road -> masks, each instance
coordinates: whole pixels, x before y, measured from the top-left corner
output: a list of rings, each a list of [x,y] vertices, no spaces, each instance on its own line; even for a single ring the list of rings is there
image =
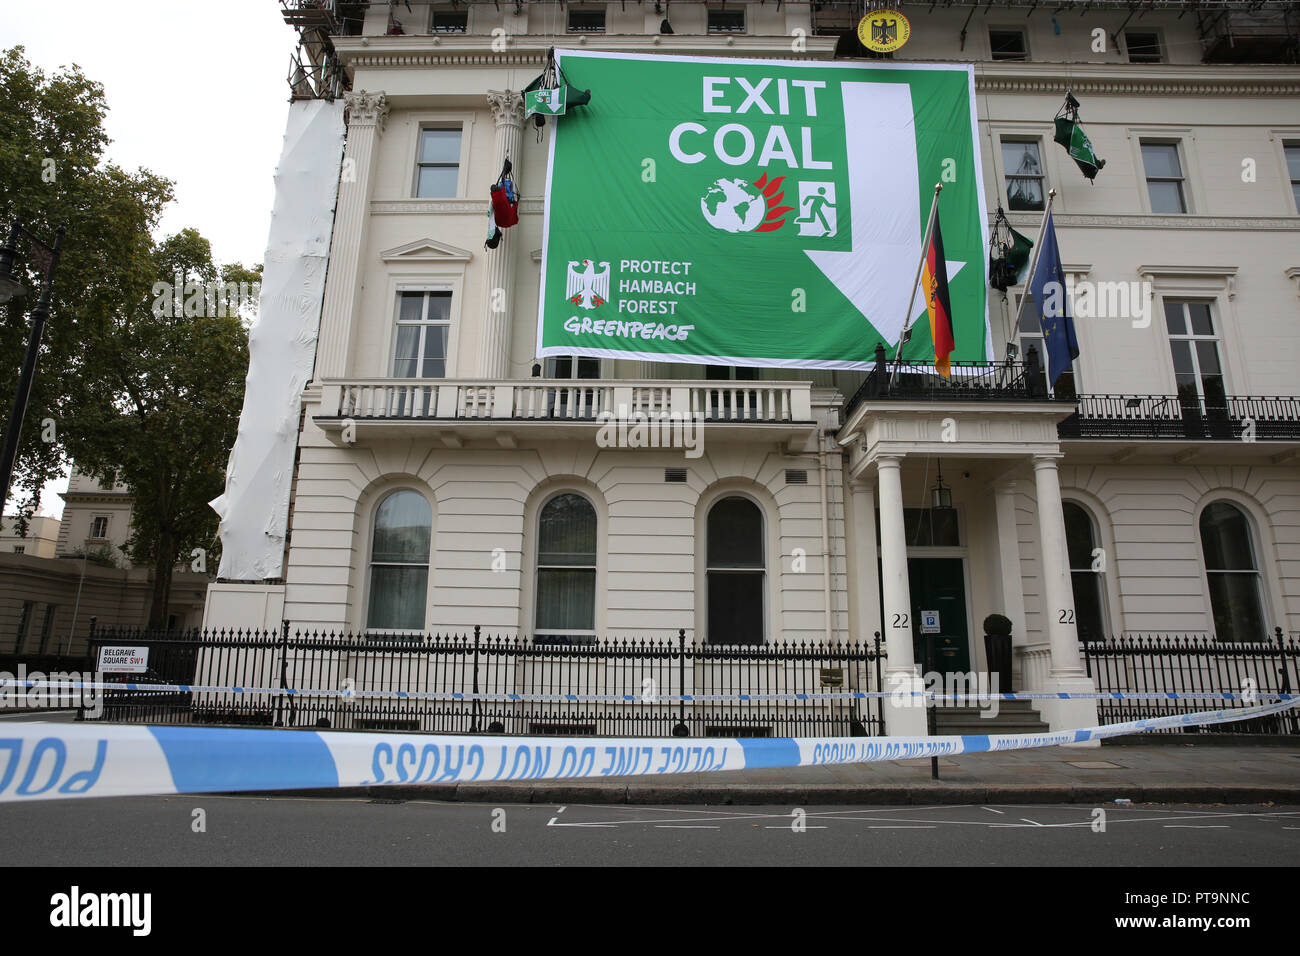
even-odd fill
[[[1290,866],[1300,859],[1300,807],[1105,806],[1104,833],[1091,806],[1073,805],[809,808],[796,816],[791,807],[670,807],[506,805],[280,797],[172,796],[58,801],[0,805],[0,843],[4,865],[40,866],[419,865],[857,866],[996,865],[1145,866]]]

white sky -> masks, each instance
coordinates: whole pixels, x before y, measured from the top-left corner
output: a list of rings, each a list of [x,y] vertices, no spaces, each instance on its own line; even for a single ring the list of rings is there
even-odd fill
[[[104,87],[107,106],[108,159],[129,170],[144,167],[174,181],[176,199],[163,216],[159,237],[193,226],[211,242],[217,262],[240,261],[248,266],[263,260],[274,193],[273,174],[280,151],[289,95],[286,77],[297,34],[282,20],[277,0],[4,0],[0,23],[0,50],[23,44],[28,61],[48,74],[73,62]],[[53,491],[66,489],[66,480],[46,486],[40,512],[61,517],[63,502]],[[68,241],[76,241],[74,223]]]

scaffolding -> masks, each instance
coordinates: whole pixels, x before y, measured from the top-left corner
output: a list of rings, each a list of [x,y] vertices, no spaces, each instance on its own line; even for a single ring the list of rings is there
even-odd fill
[[[982,7],[986,14],[994,9],[1023,12],[1027,19],[1038,13],[1054,16],[1110,12],[1128,12],[1122,27],[1149,14],[1176,14],[1178,20],[1194,15],[1205,63],[1300,63],[1300,0],[1046,0],[758,0],[760,5],[809,7],[812,36],[840,37],[836,55],[868,56],[855,42],[857,23],[869,12],[885,4],[906,10],[913,16],[938,10],[967,10],[966,25]],[[299,31],[299,47],[291,57],[288,80],[294,99],[334,99],[350,88],[350,80],[335,51],[333,37],[360,35],[368,8],[381,3],[388,9],[388,35],[423,35],[430,31],[418,27],[407,32],[397,14],[403,10],[413,12],[412,0],[310,0],[279,0],[285,22]],[[530,5],[565,6],[569,0],[443,0],[435,6],[454,11],[488,3],[498,10],[508,6],[517,14]],[[618,0],[623,5],[653,3],[656,11],[669,6],[671,0]],[[417,3],[427,9],[427,0]]]

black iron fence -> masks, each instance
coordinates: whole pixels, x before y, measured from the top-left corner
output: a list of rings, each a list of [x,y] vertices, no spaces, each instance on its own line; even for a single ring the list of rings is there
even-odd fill
[[[1272,642],[1246,643],[1219,641],[1205,634],[1130,634],[1082,644],[1085,665],[1099,692],[1168,693],[1199,693],[1230,692],[1246,696],[1273,693],[1294,693],[1300,684],[1300,643],[1277,628]],[[1099,718],[1103,724],[1214,709],[1249,707],[1249,700],[1155,699],[1099,701]],[[1293,710],[1276,715],[1233,723],[1174,729],[1169,732],[1300,734],[1300,716]]]
[[[472,634],[402,637],[292,630],[287,625],[279,631],[150,632],[132,628],[99,629],[91,634],[87,670],[95,671],[100,647],[147,647],[147,671],[109,677],[143,683],[239,687],[243,691],[107,691],[99,720],[132,722],[243,725],[421,732],[618,736],[862,736],[883,734],[882,700],[800,700],[796,695],[882,689],[883,649],[878,635],[872,644],[821,644],[788,640],[755,646],[695,644],[681,632],[676,639],[613,639],[584,644],[545,644],[526,637],[489,636],[476,627]],[[774,695],[780,700],[683,701],[682,695]],[[517,700],[454,699],[454,695],[521,695]],[[563,700],[563,695],[611,695],[612,701]]]

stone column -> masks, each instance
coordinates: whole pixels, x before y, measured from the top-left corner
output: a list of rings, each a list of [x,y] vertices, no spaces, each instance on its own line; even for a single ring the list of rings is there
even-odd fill
[[[851,640],[871,643],[876,632],[880,630],[880,596],[877,563],[875,504],[874,488],[867,484],[854,481],[849,488],[851,530],[848,551],[850,575],[849,601],[852,630]]]
[[[1016,480],[999,481],[994,487],[996,542],[1001,590],[1001,605],[999,609],[1012,623],[1013,645],[1023,648],[1028,642],[1025,615],[1024,591],[1016,512]],[[1032,679],[1024,669],[1024,660],[1022,660],[1022,684],[1028,689],[1035,686],[1027,681]],[[1007,692],[1011,688],[1000,688]]]
[[[514,308],[514,286],[517,254],[521,224],[503,230],[503,238],[496,250],[484,250],[483,288],[484,320],[479,340],[478,375],[489,380],[511,378],[510,341]],[[520,153],[521,129],[524,116],[522,100],[518,92],[506,91],[489,91],[488,100],[495,122],[495,139],[493,159],[490,168],[493,174],[498,174],[508,157],[514,168],[512,176],[518,189],[517,175],[522,165]],[[531,360],[525,374],[531,371]]]
[[[1093,683],[1086,675],[1079,649],[1057,464],[1058,455],[1035,455],[1033,460],[1037,499],[1045,621],[1051,656],[1051,666],[1045,690],[1053,693],[1095,691]],[[1093,726],[1097,723],[1097,702],[1093,700],[1043,701],[1042,714],[1053,731]]]
[[[906,537],[901,479],[901,456],[882,456],[877,461],[880,499],[880,523],[882,575],[882,598],[887,659],[885,689],[897,695],[886,699],[886,730],[889,735],[922,736],[927,734],[926,711],[922,699],[910,695],[923,689],[923,684],[916,672],[913,647],[913,629],[907,561]]]
[[[345,94],[345,111],[347,118],[346,144],[337,197],[329,262],[323,301],[315,375],[317,381],[326,377],[338,378],[346,375],[353,327],[358,312],[362,250],[365,246],[369,222],[368,205],[376,156],[375,144],[383,130],[390,109],[384,92],[359,91]]]

